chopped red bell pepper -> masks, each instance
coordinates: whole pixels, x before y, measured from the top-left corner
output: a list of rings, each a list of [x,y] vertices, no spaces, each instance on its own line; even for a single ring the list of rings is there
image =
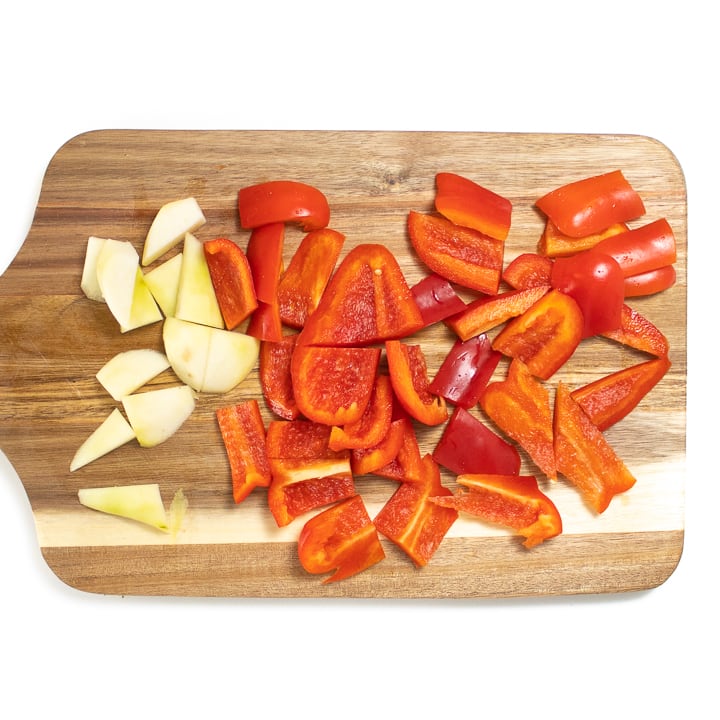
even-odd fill
[[[644,296],[658,293],[668,289],[674,285],[676,281],[676,271],[674,265],[666,265],[653,270],[626,277],[624,280],[624,290],[625,298]]]
[[[345,235],[329,228],[323,228],[306,234],[301,241],[280,281],[277,289],[281,320],[285,325],[296,328],[302,328],[307,318],[317,307],[338,259],[345,240]]]
[[[255,292],[251,270],[245,252],[234,242],[227,238],[217,238],[203,242],[203,249],[213,287],[226,328],[232,330],[239,326],[256,308],[258,303]]]
[[[390,377],[395,396],[406,412],[419,422],[432,426],[442,424],[448,417],[447,407],[444,398],[429,392],[429,381],[425,357],[420,345],[410,345],[397,340],[390,340],[385,343],[386,355]]]
[[[554,420],[554,445],[557,468],[578,490],[589,505],[598,513],[603,513],[615,495],[625,492],[635,484],[635,479],[601,432],[573,399],[567,386],[560,381],[556,390]]]
[[[470,408],[478,403],[480,395],[492,376],[502,355],[493,349],[489,337],[485,334],[480,334],[465,341],[457,340],[449,351],[428,388],[430,393],[440,396],[459,407]]]
[[[240,504],[255,487],[269,487],[272,477],[266,450],[266,437],[265,428],[257,401],[252,399],[232,406],[225,406],[216,410],[216,416],[230,466],[234,502]]]
[[[457,225],[471,228],[496,239],[504,241],[508,236],[511,224],[512,203],[507,199],[465,177],[449,172],[441,172],[436,175],[436,184],[435,207],[438,212]]]
[[[616,330],[620,327],[625,291],[625,283],[621,267],[613,257],[593,248],[568,257],[557,258],[554,262],[551,277],[551,283],[553,287],[572,297],[577,303],[582,313],[583,321],[582,337],[586,338],[611,330]]]
[[[433,324],[462,311],[465,307],[465,303],[456,292],[449,281],[435,273],[431,273],[411,288],[412,293],[423,320],[425,327]]]
[[[641,351],[660,357],[667,356],[669,351],[669,343],[665,335],[649,320],[636,310],[625,304],[622,310],[620,329],[601,333],[604,337]]]
[[[419,257],[430,270],[451,282],[456,283],[466,288],[489,294],[497,293],[501,277],[504,251],[504,242],[491,237],[473,229],[457,225],[445,218],[410,210],[407,221],[407,226],[411,242]]]
[[[364,413],[372,395],[381,353],[381,349],[377,347],[330,347],[301,345],[298,340],[291,359],[291,375],[294,397],[301,414],[310,420],[328,425],[343,425],[358,422]]]
[[[534,375],[544,380],[549,379],[572,355],[580,342],[584,325],[583,315],[577,302],[570,296],[554,288],[546,293],[525,312],[508,323],[494,339],[493,348],[509,357],[520,359]]]
[[[251,315],[246,331],[247,334],[261,341],[278,342],[282,340],[283,336],[282,325],[279,312],[279,307],[276,301],[269,303],[259,301],[257,307]]]
[[[553,418],[549,394],[546,388],[534,378],[525,364],[520,360],[515,359],[510,362],[506,379],[490,383],[481,397],[480,404],[485,413],[501,430],[521,446],[544,474],[551,480],[556,480],[557,474],[553,443]]]
[[[667,357],[663,356],[619,370],[572,391],[571,396],[600,430],[605,430],[629,414],[647,394],[664,376],[672,364]]]
[[[275,342],[263,341],[260,346],[259,361],[259,377],[264,398],[269,408],[282,419],[291,420],[299,416],[300,412],[294,397],[291,375],[291,360],[297,338],[297,334],[290,334]]]
[[[275,180],[244,187],[238,193],[238,209],[241,227],[245,229],[253,229],[263,225],[280,222],[285,223],[298,223],[307,232],[325,227],[329,224],[330,210],[326,196],[316,187],[298,181],[286,180]]]
[[[379,468],[373,471],[375,475],[401,482],[408,482],[419,481],[422,476],[422,459],[420,448],[412,421],[409,416],[393,421],[392,426],[399,422],[402,433],[400,445],[395,457]]]
[[[508,475],[518,475],[521,464],[521,458],[515,445],[508,442],[489,429],[482,421],[463,408],[457,407],[454,411],[440,438],[433,453],[434,460],[440,465],[457,475],[470,473],[474,474],[478,473]]]
[[[507,265],[502,275],[502,280],[515,290],[522,290],[538,286],[549,286],[553,263],[551,259],[537,253],[521,253]]]
[[[582,237],[571,237],[564,234],[548,219],[538,245],[538,253],[549,258],[564,257],[595,247],[600,241],[608,237],[627,231],[628,227],[626,223],[615,223],[599,232]]]
[[[282,270],[285,229],[285,225],[279,222],[257,227],[251,232],[246,249],[246,255],[251,269],[256,296],[258,301],[268,304],[276,303],[279,278]]]
[[[430,498],[432,502],[444,507],[449,507],[478,517],[488,522],[501,525],[513,529],[520,535],[526,538],[523,544],[526,548],[532,548],[551,538],[558,536],[562,531],[562,520],[556,506],[546,494],[541,491],[534,476],[487,474],[465,474],[457,477],[457,482],[462,486],[456,495]]]
[[[403,482],[381,509],[374,519],[375,526],[379,532],[399,547],[410,557],[417,567],[423,567],[430,561],[450,528],[459,515],[454,508],[444,508],[430,501],[430,497],[438,497],[451,494],[451,491],[442,485],[439,468],[430,455],[425,455],[421,462],[422,473],[421,480],[414,482]]]
[[[623,223],[640,217],[645,214],[644,204],[640,196],[626,179],[620,169],[608,173],[575,181],[555,189],[537,200],[535,204],[564,235],[580,238],[601,232],[616,223]]]
[[[298,541],[298,554],[301,565],[308,573],[321,574],[335,571],[332,575],[323,580],[323,584],[340,581],[365,570],[384,559],[385,554],[376,529],[369,516],[362,497],[356,494],[322,511],[307,521],[301,530]]]
[[[331,278],[316,310],[308,319],[300,335],[299,344],[335,346],[362,346],[410,335],[424,326],[424,322],[400,267],[395,257],[385,246],[377,244],[361,244],[352,249],[344,258]]]
[[[405,440],[405,420],[393,420],[390,425],[388,431],[381,441],[374,446],[366,448],[356,448],[351,451],[351,466],[354,476],[374,473],[395,461]]]

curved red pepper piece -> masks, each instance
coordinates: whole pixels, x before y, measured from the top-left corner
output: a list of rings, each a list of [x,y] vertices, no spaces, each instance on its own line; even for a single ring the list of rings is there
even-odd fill
[[[509,263],[502,275],[502,280],[515,290],[520,290],[538,286],[549,286],[553,263],[552,259],[536,253],[522,253]]]
[[[291,362],[297,335],[291,334],[276,342],[263,341],[260,346],[259,361],[259,376],[262,392],[268,407],[281,418],[288,420],[296,419],[300,412],[294,397],[291,374]]]
[[[261,341],[274,342],[279,342],[283,337],[282,325],[277,300],[270,303],[259,302],[257,307],[252,314],[246,330],[247,334]]]
[[[465,303],[457,294],[449,281],[433,272],[424,278],[410,289],[423,319],[424,325],[428,326],[460,312],[465,309]]]
[[[602,333],[602,336],[638,350],[660,357],[667,356],[669,351],[669,343],[666,337],[653,323],[640,313],[628,305],[624,305],[622,311],[620,329]]]
[[[278,180],[265,182],[242,188],[238,193],[238,209],[241,228],[252,229],[272,223],[298,223],[306,232],[328,226],[330,216],[330,208],[326,197],[320,190],[313,186],[301,182],[289,180]]]
[[[674,285],[676,281],[676,271],[673,265],[659,267],[659,268],[634,275],[626,277],[624,283],[624,290],[625,298],[644,296],[658,293],[668,289]]]
[[[393,420],[386,434],[379,443],[371,447],[352,449],[351,454],[351,465],[354,476],[373,473],[390,464],[397,458],[405,439],[405,420]]]
[[[258,227],[251,232],[246,251],[246,255],[252,274],[256,297],[260,302],[271,304],[276,302],[279,278],[282,270],[285,229],[284,223],[273,223]]]
[[[614,223],[599,232],[581,237],[571,237],[564,234],[548,219],[538,245],[538,253],[549,258],[565,257],[595,247],[601,240],[626,231],[629,229],[626,223]]]
[[[408,482],[419,481],[422,476],[422,457],[420,453],[420,449],[414,427],[409,416],[393,421],[392,426],[399,424],[401,435],[400,445],[395,457],[381,467],[373,471],[376,475],[401,482]]]
[[[331,576],[323,580],[323,584],[334,582],[350,577],[365,570],[384,559],[385,554],[376,529],[369,516],[361,496],[355,495],[319,513],[307,521],[301,530],[298,541],[298,555],[301,564],[306,571],[313,574],[321,574],[335,571]]]

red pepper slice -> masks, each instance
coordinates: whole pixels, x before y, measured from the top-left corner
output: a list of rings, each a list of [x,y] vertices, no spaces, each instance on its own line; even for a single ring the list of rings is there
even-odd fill
[[[522,361],[515,359],[510,363],[507,376],[505,380],[490,383],[481,397],[480,405],[491,420],[506,434],[518,443],[528,454],[542,472],[551,480],[556,480],[557,474],[553,443],[553,419],[549,394],[546,388],[536,380]]]
[[[286,180],[276,180],[245,187],[238,192],[238,209],[241,228],[252,229],[272,223],[298,223],[307,232],[325,227],[329,224],[330,210],[326,196],[316,187],[298,181]]]
[[[625,283],[621,267],[613,257],[601,252],[596,248],[567,257],[558,258],[554,261],[551,276],[551,283],[553,287],[572,297],[579,305],[583,318],[582,338],[587,338],[603,332],[618,329],[621,323],[622,308],[624,304]]]
[[[422,262],[432,271],[450,281],[467,288],[488,294],[497,293],[501,277],[504,249],[504,242],[491,237],[471,228],[459,226],[444,218],[410,210],[407,221],[407,226],[411,242]]]
[[[660,357],[667,356],[669,349],[669,343],[666,337],[653,323],[640,313],[627,305],[623,305],[621,317],[621,324],[618,330],[602,333],[603,336],[632,348]]]
[[[502,274],[502,280],[515,290],[520,290],[538,286],[549,286],[553,263],[550,258],[536,253],[522,253],[510,262]]]
[[[430,561],[450,528],[459,515],[454,508],[444,508],[430,501],[430,497],[438,497],[451,494],[450,490],[441,485],[441,478],[439,468],[430,455],[425,455],[422,460],[422,476],[418,482],[403,482],[381,509],[374,519],[377,530],[404,551],[412,560],[417,567],[423,567]]]
[[[270,223],[256,228],[251,232],[246,251],[247,259],[251,269],[256,296],[258,300],[264,303],[271,304],[276,302],[279,278],[282,270],[285,229],[284,223]]]
[[[365,570],[384,559],[385,554],[376,529],[369,516],[361,496],[355,495],[319,513],[307,521],[301,530],[298,541],[298,554],[301,565],[308,573],[320,574],[336,571],[331,575],[323,580],[323,584],[340,581]]]
[[[294,397],[291,374],[291,361],[296,341],[298,335],[290,334],[275,342],[265,341],[261,343],[259,357],[259,377],[264,398],[269,408],[281,418],[288,420],[295,419],[300,413]]]
[[[291,377],[295,400],[300,411],[307,419],[328,425],[343,425],[359,421],[369,403],[375,384],[381,349],[376,347],[356,348],[312,346],[296,344],[291,361]]]
[[[240,504],[255,487],[269,487],[272,477],[266,450],[266,436],[265,429],[257,401],[253,399],[234,405],[216,409],[216,417],[230,465],[234,503]]]
[[[548,219],[538,245],[538,251],[541,255],[552,258],[569,256],[579,252],[593,248],[603,239],[624,232],[629,229],[626,223],[615,223],[597,233],[578,238],[565,235]]]
[[[259,301],[257,307],[250,317],[246,332],[249,335],[256,338],[261,341],[274,342],[279,342],[283,337],[282,325],[277,300],[267,303]]]
[[[676,271],[674,265],[668,265],[659,268],[634,275],[625,278],[624,283],[624,290],[625,298],[644,296],[658,293],[668,289],[674,285],[676,281]]]
[[[410,335],[424,326],[422,317],[403,274],[394,255],[384,246],[377,244],[361,244],[352,249],[344,258],[331,278],[316,310],[307,320],[298,343],[305,344],[335,346],[362,346]]]
[[[619,169],[608,173],[575,181],[557,188],[536,201],[536,205],[554,224],[563,234],[579,238],[601,232],[616,223],[623,223],[645,215],[645,208],[641,198]]]
[[[496,239],[504,241],[509,233],[511,223],[512,205],[509,200],[463,176],[448,172],[441,172],[436,175],[436,184],[435,207],[438,212],[457,225],[471,228]]]
[[[480,334],[465,341],[457,340],[453,345],[443,361],[437,373],[428,387],[429,392],[442,397],[460,407],[469,408],[477,404],[480,396],[495,370],[502,355],[493,349],[489,337],[485,334]]]
[[[351,465],[354,476],[373,473],[390,464],[397,458],[405,439],[405,420],[393,420],[388,431],[382,440],[374,446],[366,448],[356,448],[351,451]]]
[[[570,296],[554,288],[545,294],[521,315],[510,321],[496,337],[493,342],[493,348],[507,356],[521,360],[533,374],[546,381],[571,357],[582,338],[584,319],[578,303]]]
[[[432,273],[424,278],[410,289],[423,319],[424,326],[429,326],[461,311],[465,308],[465,303],[457,294],[449,281],[436,274]]]
[[[602,432],[629,414],[647,394],[664,376],[672,364],[667,357],[659,357],[615,372],[572,391],[571,396]]]
[[[392,422],[392,426],[399,422],[402,432],[400,446],[394,458],[381,467],[373,471],[376,475],[401,482],[408,482],[419,481],[422,476],[422,457],[420,453],[420,449],[414,427],[410,418],[406,417]]]
[[[465,409],[457,407],[453,413],[433,453],[433,457],[436,462],[456,475],[471,473],[478,473],[508,475],[517,475],[520,469],[521,459],[518,451],[514,444],[510,444],[491,430],[481,421]]]
[[[554,444],[557,468],[578,490],[590,506],[598,513],[604,512],[615,495],[626,491],[634,485],[635,479],[603,435],[572,397],[568,387],[560,381],[556,391],[554,421]]]
[[[329,228],[324,228],[307,233],[301,241],[280,281],[277,289],[281,321],[290,327],[302,328],[307,318],[317,307],[338,259],[345,240],[345,235]]]
[[[526,539],[522,544],[527,548],[532,548],[551,538],[558,536],[562,531],[562,520],[557,508],[548,496],[541,491],[534,476],[503,475],[493,474],[465,474],[457,477],[457,482],[462,486],[455,496],[442,496],[430,500],[441,506],[449,507],[478,517],[488,522],[511,528]]]
[[[390,340],[385,343],[387,362],[393,390],[397,399],[405,410],[417,421],[430,426],[439,425],[448,418],[447,407],[444,398],[433,394],[429,390],[429,381],[425,357],[420,345],[409,345],[397,340]]]
[[[244,252],[236,243],[227,238],[219,238],[203,242],[203,249],[213,287],[226,328],[232,330],[239,326],[257,307],[257,302],[250,265]]]

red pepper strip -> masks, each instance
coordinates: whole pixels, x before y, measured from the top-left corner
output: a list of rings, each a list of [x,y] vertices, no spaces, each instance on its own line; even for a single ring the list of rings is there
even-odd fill
[[[405,420],[396,420],[391,422],[389,429],[384,438],[373,447],[353,449],[351,453],[351,467],[354,475],[363,475],[375,472],[395,461],[405,440]]]
[[[624,279],[624,292],[625,298],[644,296],[654,294],[668,289],[674,285],[676,281],[676,271],[673,265],[669,265],[627,277]]]
[[[608,506],[614,496],[627,490],[634,485],[635,479],[607,441],[601,430],[597,428],[572,397],[566,385],[560,381],[556,391],[554,421],[554,443],[557,468],[578,490],[591,507],[598,513],[602,513]]]
[[[361,418],[356,422],[332,427],[329,442],[330,448],[334,450],[368,448],[373,447],[380,443],[389,431],[391,422],[393,405],[393,392],[389,376],[380,373],[376,379],[371,397]]]
[[[603,333],[603,337],[613,340],[638,350],[660,357],[668,356],[669,344],[664,334],[650,321],[638,312],[627,305],[623,305],[620,329]]]
[[[497,293],[501,277],[504,251],[504,242],[472,229],[456,225],[445,218],[417,212],[411,210],[406,221],[411,242],[421,260],[430,270],[451,282],[456,283],[466,288],[489,294]]]
[[[582,313],[583,319],[582,337],[587,338],[606,331],[617,330],[621,323],[622,308],[624,304],[625,283],[622,270],[614,258],[595,249],[581,252],[569,257],[559,258],[554,261],[551,277],[551,283],[553,287],[572,297],[577,303]]]
[[[390,340],[385,343],[386,354],[391,382],[396,398],[408,414],[421,423],[431,426],[438,425],[447,420],[448,412],[444,398],[433,394],[429,390],[429,382],[425,357],[420,345],[407,345],[398,340]]]
[[[277,420],[269,423],[266,436],[266,447],[272,478],[268,491],[268,505],[279,528],[287,525],[300,514],[355,494],[348,450],[337,452],[329,449],[330,427],[305,420]]]
[[[363,244],[355,247],[347,254],[331,278],[316,310],[308,319],[300,335],[299,344],[335,346],[362,346],[410,335],[424,326],[422,317],[396,259],[386,247],[378,244]]]
[[[646,225],[606,238],[595,246],[596,250],[614,257],[622,269],[624,277],[628,277],[663,267],[675,263],[677,256],[676,243],[673,231],[667,220],[663,218]]]
[[[272,223],[258,227],[251,232],[246,251],[246,255],[251,269],[256,296],[259,301],[269,304],[276,303],[279,278],[282,270],[285,229],[284,223]]]
[[[307,232],[325,227],[329,224],[330,212],[328,201],[324,194],[316,188],[301,182],[285,180],[265,182],[242,188],[238,193],[238,209],[241,228],[252,229],[272,223],[297,223]]]
[[[422,458],[414,427],[410,418],[408,417],[393,422],[393,426],[397,422],[401,423],[402,435],[400,447],[394,458],[380,468],[373,471],[376,475],[401,482],[410,482],[419,481],[422,476]]]
[[[445,324],[453,330],[460,339],[464,341],[488,331],[527,311],[536,302],[549,291],[550,287],[542,285],[520,290],[514,290],[487,297],[481,297],[467,305],[464,311],[445,320]]]
[[[290,327],[302,328],[307,318],[317,307],[338,259],[345,240],[345,235],[331,229],[325,228],[307,233],[301,241],[280,281],[277,289],[281,320]]]
[[[451,494],[450,490],[441,485],[440,469],[429,454],[422,458],[422,476],[418,482],[402,482],[374,519],[375,525],[379,532],[402,549],[413,561],[417,567],[423,567],[430,561],[448,531],[459,515],[454,508],[444,508],[430,501],[430,497],[437,497]]]
[[[504,241],[509,233],[511,223],[512,205],[510,201],[490,190],[462,176],[447,171],[436,174],[436,184],[435,207],[438,212],[457,225],[472,228],[491,237]]]
[[[602,432],[626,416],[664,376],[672,364],[666,357],[660,357],[617,371],[572,391],[571,396]]]
[[[518,451],[514,444],[510,444],[491,430],[481,421],[465,409],[458,407],[454,412],[441,437],[433,453],[433,457],[436,462],[456,475],[469,473],[474,474],[479,473],[509,475],[517,475],[520,469],[521,459]]]
[[[553,263],[551,259],[535,253],[522,253],[510,262],[502,274],[502,280],[515,290],[522,290],[538,286],[549,286]]]
[[[573,298],[557,289],[553,289],[545,294],[520,316],[511,320],[495,338],[493,342],[493,348],[509,357],[520,359],[536,377],[547,380],[565,363],[574,352],[582,338],[584,323],[583,315],[577,302]]]
[[[271,303],[259,302],[257,307],[251,316],[246,331],[247,334],[261,341],[278,342],[283,339],[282,326],[279,313],[279,307],[276,301]]]
[[[430,393],[440,396],[459,407],[469,408],[477,404],[480,396],[495,370],[502,355],[493,349],[489,337],[484,333],[464,341],[457,340],[447,354],[434,378],[428,387]]]
[[[562,233],[571,237],[580,238],[600,232],[617,223],[623,223],[645,215],[645,208],[641,198],[619,170],[615,171],[569,183],[548,193],[536,201],[536,205],[554,224]]]
[[[271,473],[266,451],[265,429],[257,401],[252,399],[236,405],[223,407],[216,410],[216,417],[230,465],[234,503],[240,504],[255,487],[269,487],[271,480]]]
[[[429,326],[461,311],[465,308],[465,303],[456,293],[450,282],[436,274],[432,273],[412,287],[411,291],[424,322],[424,326]]]
[[[334,574],[323,580],[323,584],[343,580],[367,569],[386,557],[376,529],[369,516],[361,496],[355,495],[321,512],[307,521],[301,530],[298,541],[298,554],[301,565],[308,572],[314,574],[322,574],[335,570]]]
[[[551,480],[555,480],[557,475],[553,444],[553,421],[548,390],[533,377],[526,365],[518,359],[511,361],[506,380],[490,383],[481,397],[480,403],[482,408],[491,420],[506,434],[518,443],[528,454],[542,472]]]
[[[259,358],[259,377],[264,398],[269,408],[281,418],[288,420],[296,419],[300,413],[295,400],[292,386],[291,371],[291,361],[297,335],[291,334],[276,342],[265,341],[261,343]]]
[[[489,474],[465,474],[457,477],[457,482],[463,487],[453,496],[445,496],[429,499],[442,507],[452,507],[459,511],[479,517],[488,522],[505,526],[514,530],[526,539],[522,544],[527,548],[532,548],[551,538],[559,535],[562,531],[562,520],[555,504],[539,488],[536,478],[532,476]]]
[[[601,241],[608,237],[624,232],[629,229],[626,223],[615,223],[597,233],[578,238],[568,236],[560,232],[551,220],[547,220],[544,231],[538,244],[538,253],[549,258],[564,257],[595,247]]]
[[[370,348],[319,347],[296,344],[291,361],[291,376],[294,395],[299,410],[307,419],[328,425],[343,425],[358,422],[364,413],[372,394],[382,349],[374,347]]]
[[[241,324],[258,306],[250,266],[244,252],[237,244],[227,238],[217,238],[203,243],[203,249],[209,272],[218,303],[226,328],[232,330]]]

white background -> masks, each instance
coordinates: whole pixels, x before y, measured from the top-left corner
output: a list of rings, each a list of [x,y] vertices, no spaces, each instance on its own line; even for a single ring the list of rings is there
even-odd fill
[[[710,448],[717,444],[716,290],[718,259],[718,53],[710,2],[443,2],[279,3],[146,3],[23,2],[2,11],[0,173],[3,232],[0,241],[0,271],[7,267],[28,233],[46,164],[62,144],[80,132],[103,128],[366,129],[634,133],[656,137],[674,151],[685,171],[689,201],[689,393],[686,534],[683,560],[668,581],[655,590],[628,595],[518,601],[396,602],[145,599],[87,595],[60,584],[41,558],[27,499],[12,466],[0,454],[0,716],[23,718],[58,711],[70,717],[212,717],[215,712],[324,717],[587,717],[711,716],[716,705],[718,616],[713,582],[718,570],[718,467]]]

